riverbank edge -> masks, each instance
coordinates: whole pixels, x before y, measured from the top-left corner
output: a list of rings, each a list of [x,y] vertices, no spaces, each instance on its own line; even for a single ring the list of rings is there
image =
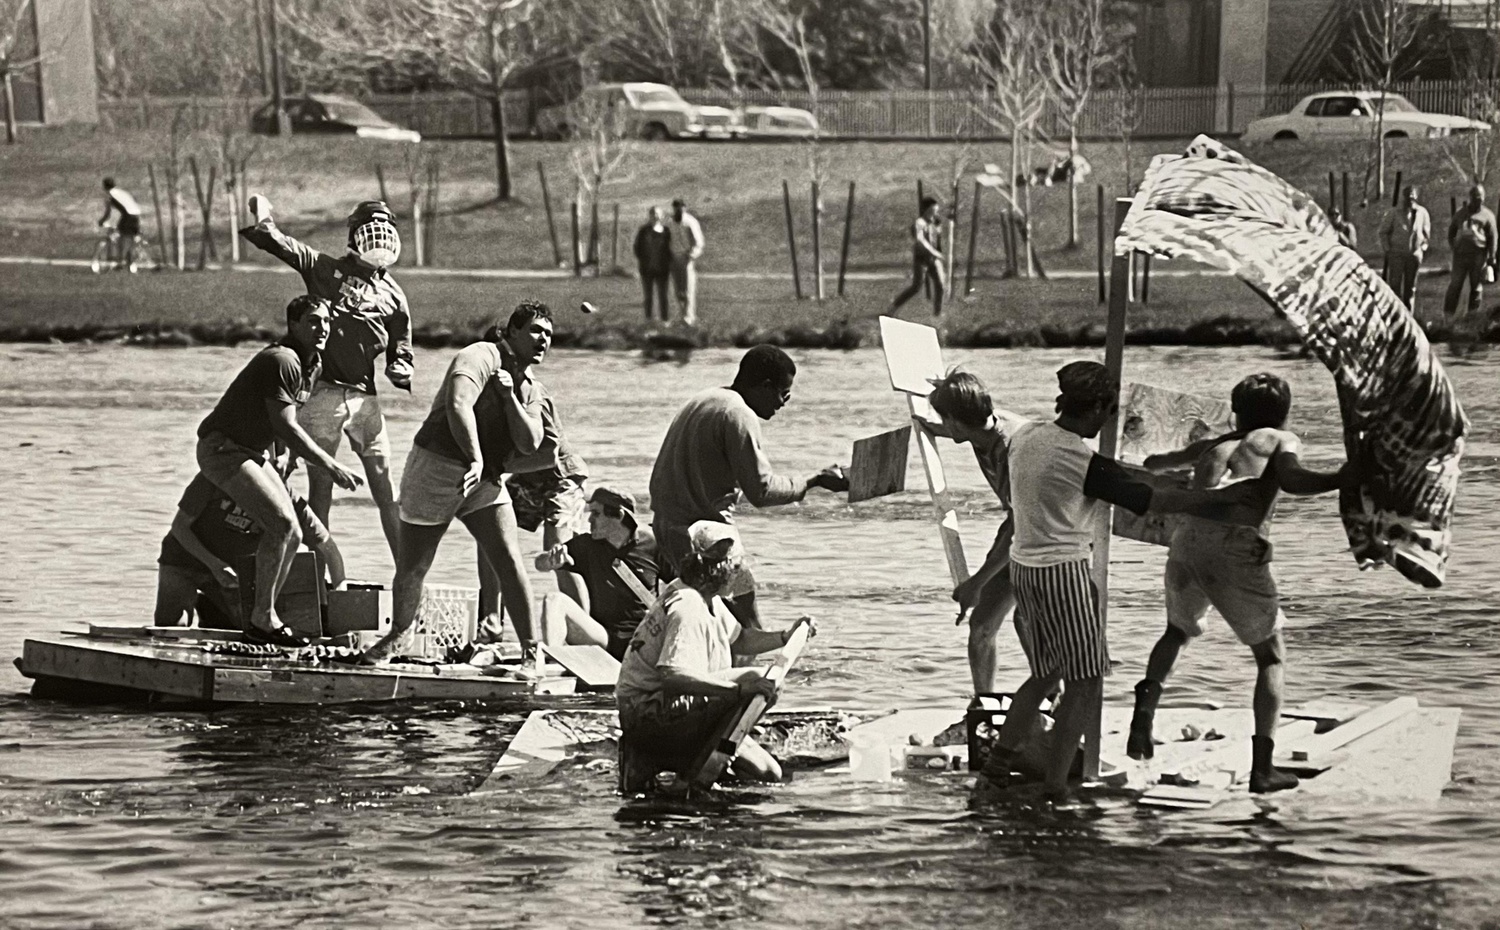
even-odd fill
[[[671,351],[705,348],[743,348],[763,343],[789,348],[851,350],[878,345],[878,323],[873,319],[837,320],[825,325],[798,324],[782,327],[747,327],[736,330],[637,323],[607,324],[580,329],[557,326],[553,346],[566,349]],[[281,337],[283,331],[246,320],[203,322],[159,321],[127,325],[104,323],[72,324],[23,324],[0,327],[0,343],[107,343],[146,347],[181,348],[271,342]],[[1126,344],[1144,346],[1236,347],[1241,346],[1285,347],[1300,342],[1291,325],[1276,317],[1253,319],[1235,315],[1225,315],[1180,326],[1140,326],[1127,329]],[[1087,348],[1104,346],[1107,328],[1100,322],[1069,326],[1050,324],[1019,328],[999,323],[945,329],[944,344],[957,348]],[[482,327],[419,326],[413,333],[413,343],[424,348],[463,347],[482,338]],[[1429,339],[1438,342],[1464,337],[1465,341],[1500,342],[1500,321],[1489,321],[1476,333],[1465,333],[1443,321],[1425,325]],[[930,322],[942,329],[941,322],[926,318],[918,322]]]

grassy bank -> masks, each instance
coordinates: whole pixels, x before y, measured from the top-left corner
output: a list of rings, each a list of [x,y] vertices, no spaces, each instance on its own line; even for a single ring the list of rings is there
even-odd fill
[[[675,195],[686,198],[703,220],[709,246],[700,266],[707,272],[782,272],[788,264],[781,184],[790,181],[796,234],[806,277],[811,249],[808,149],[802,144],[746,143],[641,143],[602,199],[621,206],[620,259],[629,266],[629,240],[649,204],[667,204]],[[156,229],[145,165],[163,163],[161,135],[60,132],[29,136],[21,145],[0,147],[0,254],[86,258],[93,249],[102,175],[113,175],[143,202],[148,235]],[[493,202],[493,149],[483,141],[434,141],[421,146],[442,162],[442,209],[433,247],[440,266],[544,269],[555,265],[536,165],[545,165],[553,198],[557,233],[567,254],[569,230],[567,206],[574,184],[566,143],[518,142],[513,146],[517,200],[504,205]],[[917,181],[947,200],[958,146],[933,142],[827,142],[822,237],[826,268],[836,268],[849,180],[857,182],[850,260],[851,270],[902,270],[909,260],[908,226],[915,208]],[[383,164],[390,197],[399,213],[408,213],[404,163],[411,147],[341,138],[264,139],[250,167],[251,187],[270,196],[284,227],[324,248],[338,249],[343,242],[343,218],[354,201],[378,195],[374,166]],[[1082,249],[1067,250],[1067,187],[1034,190],[1034,233],[1041,260],[1048,269],[1089,269],[1094,264],[1095,181],[1112,197],[1126,190],[1126,153],[1119,143],[1085,145],[1095,172],[1081,199]],[[1365,254],[1377,255],[1382,205],[1359,208],[1364,153],[1360,146],[1298,143],[1255,147],[1247,153],[1296,185],[1325,199],[1328,171],[1351,172],[1353,213]],[[1422,186],[1439,231],[1446,227],[1448,194],[1461,194],[1467,182],[1439,143],[1405,139],[1391,146],[1390,171]],[[999,273],[999,192],[989,191],[977,252],[981,273]],[[1155,140],[1133,146],[1130,175],[1137,180],[1150,154],[1181,149],[1185,140]],[[1008,146],[999,143],[976,146],[967,176],[986,163],[1009,165]],[[965,180],[960,208],[959,258],[966,256],[971,180]],[[197,224],[189,177],[185,188],[192,257],[197,255]],[[610,255],[611,218],[606,206],[602,241],[606,258]],[[1446,246],[1439,242],[1427,265],[1446,265]],[[219,216],[219,245],[225,246],[223,216]]]
[[[700,283],[700,326],[690,331],[644,321],[637,282],[627,278],[484,279],[453,273],[409,275],[402,281],[414,308],[416,341],[427,346],[466,345],[524,296],[545,299],[557,312],[557,343],[569,347],[666,349],[770,343],[809,348],[851,348],[875,344],[876,317],[884,312],[896,282],[851,281],[846,299],[791,300],[784,281],[710,278]],[[93,275],[82,269],[0,264],[0,341],[118,341],[144,345],[182,346],[266,340],[281,331],[280,314],[287,300],[301,292],[300,280],[293,274],[248,272],[158,273]],[[981,347],[1102,345],[1106,310],[1097,303],[1093,281],[985,281],[971,298],[952,302],[942,321],[949,344]],[[1288,344],[1295,334],[1240,282],[1224,276],[1154,277],[1148,305],[1132,305],[1127,339],[1134,344],[1191,345]],[[1418,304],[1437,307],[1445,278],[1425,279]],[[910,303],[903,316],[925,322],[932,320],[919,300]],[[576,310],[584,299],[599,307],[588,316]],[[1447,338],[1445,329],[1432,329],[1434,337]]]

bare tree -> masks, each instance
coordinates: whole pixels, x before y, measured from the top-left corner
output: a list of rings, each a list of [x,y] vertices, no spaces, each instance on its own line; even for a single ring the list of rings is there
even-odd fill
[[[426,0],[410,3],[369,3],[364,0],[299,0],[288,4],[284,14],[287,26],[319,50],[317,67],[362,75],[377,67],[433,72],[490,105],[496,158],[497,196],[502,202],[512,198],[512,180],[503,97],[510,80],[521,70],[551,60],[565,49],[565,26],[545,0]]]
[[[36,29],[38,15],[35,0],[0,0],[0,104],[4,109],[4,119],[7,145],[17,142],[16,110],[13,81],[16,75],[38,67],[43,61]]]
[[[628,115],[614,95],[601,89],[586,90],[569,107],[569,125],[574,128],[569,155],[575,177],[580,208],[587,206],[591,219],[589,242],[592,249],[597,247],[601,197],[606,186],[634,152],[635,143],[628,138]],[[600,257],[596,252],[593,256],[596,274],[600,273]]]
[[[1010,138],[1011,158],[1009,201],[1022,218],[1026,274],[1033,275],[1032,242],[1030,183],[1034,145],[1040,138],[1038,124],[1048,98],[1050,83],[1045,72],[1046,44],[1045,9],[1029,0],[998,0],[980,6],[967,59],[974,75],[985,89],[979,107],[980,115]]]
[[[1481,11],[1483,30],[1463,30],[1459,33],[1478,33],[1467,48],[1451,57],[1460,62],[1459,75],[1463,90],[1463,116],[1490,123],[1500,111],[1500,38],[1500,0],[1486,0]],[[1486,184],[1490,169],[1500,151],[1496,147],[1493,133],[1471,132],[1449,137],[1445,140],[1445,152],[1451,164],[1475,184]]]
[[[1079,246],[1078,225],[1078,200],[1075,168],[1079,162],[1078,123],[1099,81],[1102,72],[1120,56],[1124,47],[1118,36],[1109,30],[1105,15],[1108,0],[1046,0],[1046,11],[1042,20],[1046,31],[1045,62],[1053,96],[1059,106],[1069,137],[1069,211],[1068,248],[1075,249]]]
[[[1106,115],[1106,123],[1122,143],[1125,173],[1125,196],[1133,196],[1135,189],[1133,170],[1133,137],[1141,122],[1146,98],[1145,89],[1137,77],[1133,64],[1127,57],[1115,72],[1114,80],[1109,90],[1110,104],[1104,108]]]
[[[1416,67],[1421,57],[1417,42],[1421,35],[1427,12],[1411,0],[1344,0],[1355,5],[1351,53],[1348,66],[1354,77],[1364,88],[1378,92],[1365,174],[1364,188],[1368,197],[1370,177],[1373,170],[1376,197],[1384,197],[1387,152],[1384,125],[1386,99],[1393,86]]]

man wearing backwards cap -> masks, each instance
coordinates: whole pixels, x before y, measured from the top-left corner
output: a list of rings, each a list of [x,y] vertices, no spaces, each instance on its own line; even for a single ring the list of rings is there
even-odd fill
[[[688,528],[689,551],[681,566],[681,576],[669,584],[636,629],[623,662],[616,690],[622,736],[661,768],[680,768],[690,764],[728,714],[737,712],[745,698],[758,694],[774,702],[780,684],[765,678],[759,668],[734,668],[732,657],[779,650],[798,626],[806,623],[814,636],[817,630],[811,618],[801,617],[792,627],[778,631],[742,628],[721,598],[724,593],[733,589],[744,562],[744,551],[735,527],[718,521],[698,521]],[[766,750],[748,737],[740,746],[732,767],[739,775],[764,781],[780,781],[782,769]]]
[[[399,518],[389,471],[389,443],[376,391],[375,362],[384,356],[386,378],[397,387],[409,391],[413,372],[409,307],[406,296],[387,270],[400,256],[400,239],[390,209],[381,201],[363,201],[348,215],[348,249],[342,256],[327,255],[280,231],[272,220],[269,202],[259,194],[249,198],[255,224],[239,231],[246,240],[289,265],[301,275],[308,293],[326,299],[332,306],[332,329],[324,354],[323,373],[300,416],[313,440],[331,455],[336,455],[342,436],[347,435],[352,449],[361,459],[392,555],[396,553]],[[329,478],[316,471],[309,473],[309,502],[320,520],[327,526],[332,490]]]
[[[1065,801],[1068,796],[1067,776],[1087,720],[1100,711],[1102,681],[1109,668],[1108,650],[1090,569],[1095,523],[1112,503],[1135,512],[1183,513],[1231,522],[1244,519],[1260,490],[1248,482],[1220,491],[1196,491],[1155,484],[1090,449],[1083,440],[1096,437],[1106,421],[1118,411],[1119,384],[1099,362],[1075,361],[1060,369],[1055,421],[1029,421],[1013,431],[1008,458],[1015,524],[1009,572],[1016,599],[1016,629],[1030,666],[1030,676],[1018,690],[983,772],[988,779],[1002,783],[1017,764],[1019,747],[1036,724],[1041,700],[1061,683],[1066,685],[1045,757],[1044,792],[1051,801]]]
[[[541,640],[548,644],[589,644],[604,647],[616,658],[621,660],[637,626],[655,601],[658,571],[655,559],[655,541],[650,531],[637,525],[635,496],[625,490],[599,484],[591,492],[588,503],[589,534],[575,536],[536,557],[535,566],[538,571],[552,571],[577,576],[582,583],[574,586],[582,596],[582,601],[560,591],[544,595],[541,610]]]
[[[790,401],[797,366],[783,350],[769,345],[759,345],[745,352],[732,385],[700,391],[677,413],[668,429],[655,463],[649,485],[661,566],[666,579],[674,576],[688,552],[687,528],[701,519],[731,524],[734,506],[740,491],[757,508],[800,502],[811,488],[820,487],[833,492],[848,490],[848,481],[839,465],[799,480],[776,474],[761,447],[760,420],[769,420]],[[751,579],[730,603],[742,624],[759,627]]]

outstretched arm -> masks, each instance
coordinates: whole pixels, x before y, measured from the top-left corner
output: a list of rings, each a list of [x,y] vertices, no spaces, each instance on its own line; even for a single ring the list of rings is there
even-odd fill
[[[1322,472],[1308,469],[1301,465],[1297,452],[1293,450],[1277,451],[1272,460],[1272,468],[1277,486],[1283,491],[1296,495],[1314,495],[1338,490],[1350,472],[1349,464],[1333,472]]]
[[[1173,470],[1195,464],[1203,452],[1221,439],[1204,439],[1190,444],[1183,449],[1150,455],[1143,460],[1142,467],[1150,471],[1157,472]]]
[[[321,252],[282,232],[271,217],[267,216],[256,224],[240,229],[240,235],[253,245],[280,260],[300,273],[311,271]]]

